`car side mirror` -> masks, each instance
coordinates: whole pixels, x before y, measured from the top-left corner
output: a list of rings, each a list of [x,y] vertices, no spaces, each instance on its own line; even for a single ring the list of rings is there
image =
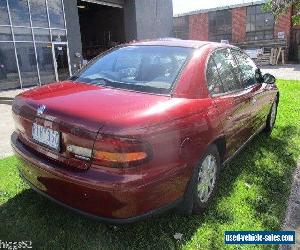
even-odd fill
[[[262,73],[260,69],[261,68],[257,68],[255,71],[255,75],[256,79],[258,82],[259,83],[263,83],[264,80],[263,77]]]
[[[276,78],[272,75],[267,73],[267,75],[266,73],[263,77],[264,81],[264,83],[271,84],[275,84],[276,80]]]

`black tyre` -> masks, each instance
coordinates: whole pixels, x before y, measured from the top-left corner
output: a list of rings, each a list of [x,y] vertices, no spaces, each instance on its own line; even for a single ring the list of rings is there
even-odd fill
[[[220,156],[217,148],[215,145],[211,145],[208,149],[206,153],[199,162],[195,169],[192,177],[189,183],[188,187],[184,196],[184,200],[178,209],[180,213],[185,215],[189,215],[193,213],[198,214],[202,213],[205,208],[206,208],[213,198],[215,194],[219,177],[220,169]]]
[[[265,130],[263,131],[270,135],[274,127],[276,121],[277,113],[278,101],[278,97],[276,96],[273,103],[271,107],[271,109],[267,118]]]

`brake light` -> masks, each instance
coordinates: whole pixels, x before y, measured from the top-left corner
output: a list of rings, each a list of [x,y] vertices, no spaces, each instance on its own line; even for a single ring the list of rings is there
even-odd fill
[[[93,163],[97,165],[105,166],[110,167],[131,167],[139,165],[146,162],[150,159],[152,154],[151,148],[149,144],[143,141],[132,139],[106,136],[102,136],[96,140],[92,154]]]

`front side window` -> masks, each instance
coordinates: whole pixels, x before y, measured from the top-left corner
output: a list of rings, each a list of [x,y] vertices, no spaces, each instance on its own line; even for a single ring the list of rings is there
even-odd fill
[[[239,80],[237,75],[239,70],[235,60],[229,49],[223,49],[215,52],[212,57],[216,65],[216,70],[214,74],[218,74],[221,79],[223,87],[223,92],[229,92],[238,90],[242,88],[242,87]]]
[[[238,73],[240,80],[245,88],[246,87],[253,85],[257,83],[257,76],[256,78],[257,67],[250,57],[244,53],[236,50],[232,50],[232,53],[236,59],[239,66],[240,70]]]
[[[209,92],[213,95],[218,94],[224,93],[222,82],[219,76],[217,66],[212,56],[209,60],[207,67],[207,83]]]
[[[189,48],[161,46],[129,46],[120,48],[114,50],[97,59],[77,76],[71,78],[79,82],[84,82],[89,84],[100,85],[138,91],[162,94],[169,94],[178,75],[188,59],[193,54],[193,49]]]

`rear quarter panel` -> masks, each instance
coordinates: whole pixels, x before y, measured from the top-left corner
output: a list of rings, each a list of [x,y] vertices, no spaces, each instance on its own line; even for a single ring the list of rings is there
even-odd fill
[[[144,204],[152,209],[174,202],[184,194],[188,182],[198,161],[199,161],[205,152],[209,144],[222,134],[222,129],[215,106],[210,98],[202,99],[193,99],[171,98],[169,105],[164,104],[165,108],[160,107],[156,109],[152,107],[142,113],[136,115],[136,117],[128,120],[126,124],[115,124],[111,124],[101,129],[100,133],[139,138],[146,141],[151,145],[153,153],[152,160],[145,164],[137,168],[123,170],[125,175],[134,178],[137,174],[142,176],[142,180],[146,188],[142,198],[146,200]],[[143,122],[149,120],[142,117],[151,115],[151,123]],[[130,188],[120,184],[122,189]]]

